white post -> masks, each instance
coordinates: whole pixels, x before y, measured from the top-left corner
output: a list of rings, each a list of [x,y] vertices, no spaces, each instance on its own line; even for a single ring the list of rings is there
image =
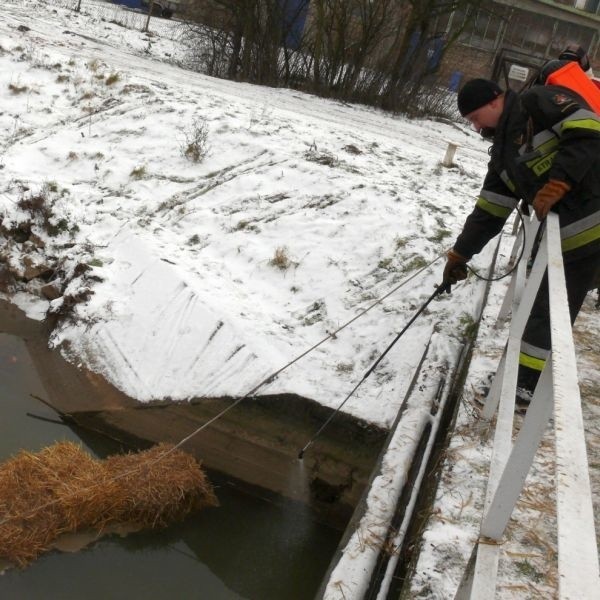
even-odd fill
[[[448,145],[446,151],[442,164],[445,167],[452,167],[454,164],[454,159],[455,153],[458,147],[457,143],[448,140]]]
[[[539,445],[551,416],[553,407],[552,388],[552,375],[549,359],[539,381],[522,426],[496,488],[496,492],[483,519],[481,530],[481,534],[495,540],[500,540],[522,490]]]
[[[497,319],[498,324],[507,317],[510,311],[519,304],[526,278],[527,262],[532,250],[536,235],[540,224],[536,217],[532,219],[525,217],[511,253],[511,260],[515,260],[518,253],[518,246],[521,241],[524,245],[521,264],[518,265],[516,270],[512,276],[508,292],[505,297]]]
[[[547,218],[548,239],[548,278],[552,348],[552,371],[554,387],[554,413],[555,431],[558,544],[559,598],[566,600],[596,600],[600,593],[600,572],[596,542],[592,499],[577,371],[575,350],[571,329],[564,270],[560,244],[560,229],[558,215],[550,213]]]

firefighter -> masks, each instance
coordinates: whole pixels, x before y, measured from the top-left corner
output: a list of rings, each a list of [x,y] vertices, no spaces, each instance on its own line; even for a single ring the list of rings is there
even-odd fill
[[[549,211],[558,212],[570,315],[573,324],[588,291],[596,280],[600,261],[600,119],[575,92],[563,87],[536,85],[519,95],[510,90],[503,91],[494,81],[473,78],[464,85],[458,95],[458,110],[484,138],[493,140],[487,172],[477,201],[453,247],[448,251],[443,276],[444,282],[452,284],[466,277],[468,261],[499,233],[509,215],[521,199],[532,206],[538,219],[543,222]],[[551,347],[547,277],[544,278],[525,328],[520,352],[517,397],[518,405],[528,404]],[[519,159],[525,153],[534,158],[524,161]]]

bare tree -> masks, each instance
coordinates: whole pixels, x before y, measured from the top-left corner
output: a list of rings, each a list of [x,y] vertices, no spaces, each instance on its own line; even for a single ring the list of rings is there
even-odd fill
[[[441,55],[461,31],[456,30],[439,32],[434,31],[434,24],[447,21],[454,11],[468,8],[473,16],[484,0],[204,0],[190,3],[193,8],[188,15],[189,30],[199,37],[201,63],[209,74],[268,85],[293,85],[323,95],[378,105],[391,110],[411,113],[431,83],[428,54],[433,39],[438,45],[436,52]],[[300,38],[298,32],[307,18]]]

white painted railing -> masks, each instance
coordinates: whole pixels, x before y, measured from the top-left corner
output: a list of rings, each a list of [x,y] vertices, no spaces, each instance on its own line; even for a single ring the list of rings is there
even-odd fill
[[[557,498],[559,598],[563,600],[597,600],[600,596],[600,579],[590,484],[574,346],[571,328],[562,257],[558,216],[550,212],[547,218],[545,231],[530,276],[526,281],[526,260],[522,260],[509,287],[513,318],[510,325],[508,341],[485,404],[483,418],[490,420],[498,412],[494,443],[479,542],[457,593],[456,599],[489,600],[495,597],[497,574],[501,540],[549,421],[554,415],[556,494]],[[512,442],[514,408],[521,337],[546,268],[548,272],[552,348],[517,438]],[[537,221],[534,217],[525,227],[527,248],[523,257],[528,257],[537,227]],[[501,312],[507,313],[506,302]]]

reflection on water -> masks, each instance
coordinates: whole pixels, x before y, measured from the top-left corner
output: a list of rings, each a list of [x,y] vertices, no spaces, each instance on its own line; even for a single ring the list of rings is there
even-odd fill
[[[43,556],[25,571],[10,570],[0,577],[0,598],[31,600],[108,599],[113,600],[186,598],[214,600],[244,598],[262,600],[297,600],[313,598],[340,536],[339,532],[314,523],[304,507],[290,502],[275,504],[243,493],[233,485],[211,474],[221,506],[203,511],[181,523],[162,531],[136,533],[123,538],[115,536],[107,537],[77,553],[53,552]],[[31,395],[45,398],[45,392],[36,375],[23,341],[0,333],[0,461],[23,449],[35,451],[59,440],[79,440],[93,455],[102,457],[119,450],[118,446],[102,438],[36,417],[55,420],[57,415]],[[306,485],[300,473],[294,472],[290,480],[292,485]]]

